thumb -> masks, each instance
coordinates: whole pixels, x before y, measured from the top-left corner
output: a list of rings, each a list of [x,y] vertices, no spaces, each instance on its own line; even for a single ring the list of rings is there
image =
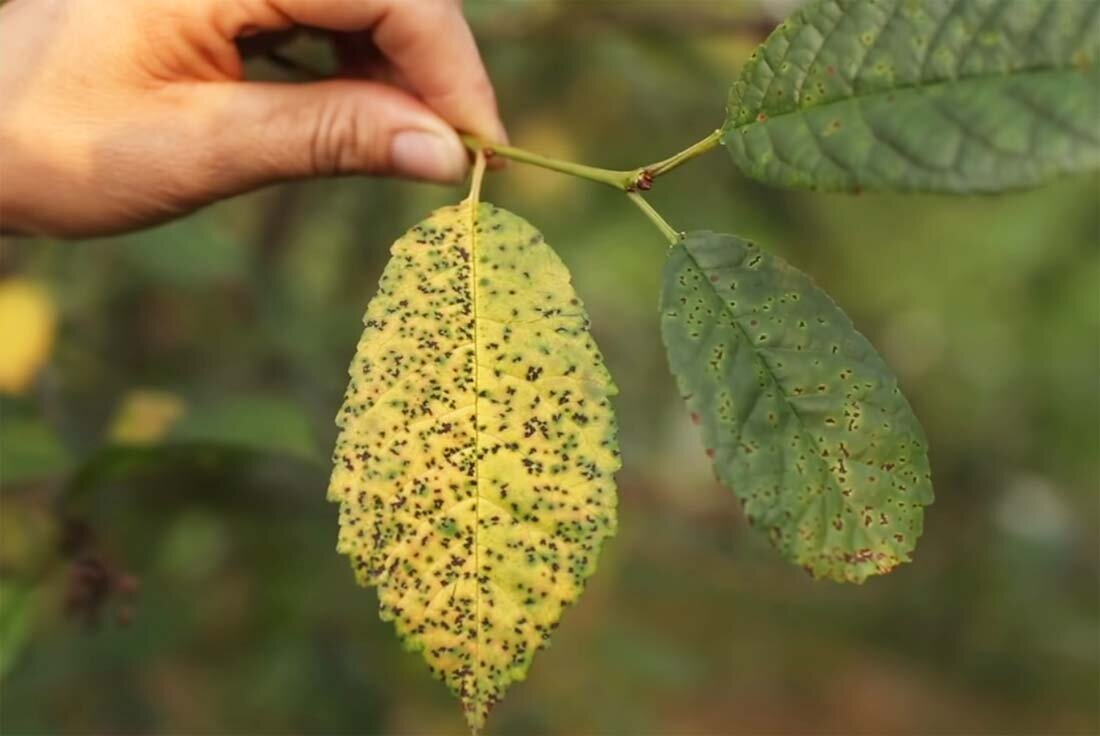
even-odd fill
[[[451,183],[462,181],[469,164],[467,152],[455,131],[418,99],[400,89],[373,82],[357,80],[331,80],[307,84],[229,83],[197,85],[198,104],[208,110],[213,129],[205,139],[213,149],[218,180],[212,187],[229,193],[285,179],[344,174],[372,174]]]

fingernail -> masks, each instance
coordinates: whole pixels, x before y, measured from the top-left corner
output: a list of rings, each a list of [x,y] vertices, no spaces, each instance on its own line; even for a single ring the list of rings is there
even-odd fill
[[[413,178],[444,182],[458,182],[464,177],[467,166],[467,154],[458,139],[450,140],[434,133],[420,130],[405,130],[395,135],[391,142],[391,160],[392,166],[397,174]]]

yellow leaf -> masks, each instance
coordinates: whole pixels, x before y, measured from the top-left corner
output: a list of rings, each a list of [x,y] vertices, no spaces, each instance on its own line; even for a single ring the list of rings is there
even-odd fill
[[[26,390],[50,355],[56,330],[56,309],[49,293],[40,283],[17,277],[0,282],[0,361],[0,393],[21,394]]]
[[[616,529],[616,496],[613,475],[620,465],[610,396],[617,392],[588,331],[588,319],[562,262],[533,227],[515,215],[472,199],[439,210],[399,239],[364,318],[366,328],[350,368],[351,379],[337,423],[340,428],[328,498],[341,504],[338,550],[349,556],[360,584],[378,586],[382,619],[391,620],[410,649],[421,650],[432,672],[462,699],[468,722],[475,733],[511,682],[523,679],[536,650],[546,645],[566,605],[576,600],[594,569],[602,544]]]
[[[159,390],[139,389],[128,392],[124,397],[110,425],[109,436],[112,441],[132,445],[150,445],[160,441],[185,412],[186,404],[179,396],[173,393]]]

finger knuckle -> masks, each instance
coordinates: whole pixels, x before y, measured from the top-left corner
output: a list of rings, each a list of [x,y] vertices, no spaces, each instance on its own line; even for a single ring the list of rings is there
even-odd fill
[[[314,175],[325,176],[364,170],[371,171],[377,169],[383,161],[376,137],[371,134],[369,117],[363,114],[360,106],[346,101],[336,100],[322,105],[316,118],[309,144],[310,167]]]

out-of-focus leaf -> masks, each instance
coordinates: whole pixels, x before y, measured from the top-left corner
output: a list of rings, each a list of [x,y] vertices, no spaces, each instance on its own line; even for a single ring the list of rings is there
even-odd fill
[[[0,281],[0,393],[20,394],[25,391],[49,356],[53,345],[56,328],[56,310],[52,297],[43,286],[31,280],[20,278],[11,278]]]
[[[12,668],[25,649],[32,627],[34,611],[35,590],[28,582],[0,578],[0,678],[4,677]]]
[[[203,509],[190,509],[176,517],[166,531],[158,553],[159,561],[166,575],[180,581],[195,584],[215,572],[228,553],[230,536],[225,519],[215,512]]]
[[[129,391],[123,398],[111,424],[108,434],[112,442],[130,445],[147,445],[155,443],[164,437],[173,425],[186,412],[186,404],[179,396],[171,392],[142,389]]]
[[[70,468],[72,459],[68,451],[50,427],[40,419],[5,415],[0,420],[0,487],[39,481],[62,475]]]
[[[673,373],[703,435],[718,476],[742,500],[748,520],[766,530],[784,558],[804,566],[812,576],[860,583],[869,575],[885,573],[908,559],[922,530],[923,506],[933,501],[925,435],[888,367],[835,303],[806,276],[778,258],[735,236],[697,231],[669,251],[662,296],[662,331]]]
[[[271,396],[252,395],[231,398],[218,403],[197,405],[175,421],[159,441],[116,441],[100,447],[83,462],[68,485],[69,498],[98,486],[125,478],[177,468],[205,471],[229,472],[260,456],[286,457],[312,464],[323,461],[314,433],[307,417],[297,405],[287,400]],[[169,421],[178,407],[161,396],[153,408],[156,421]]]
[[[815,0],[784,22],[755,53],[730,91],[723,141],[740,167],[751,176],[778,186],[849,191],[857,189],[958,192],[988,192],[1035,185],[1056,175],[1100,167],[1100,0]]]
[[[168,433],[167,441],[171,444],[186,443],[223,445],[230,448],[287,455],[310,462],[317,462],[321,456],[314,433],[307,417],[299,407],[292,402],[281,398],[257,395],[230,398],[217,403],[196,406],[179,420]]]
[[[244,465],[255,457],[254,450],[236,445],[219,443],[182,441],[151,445],[106,445],[97,449],[82,462],[66,485],[67,500],[71,502],[81,494],[117,481],[165,472],[214,472],[224,475]]]
[[[339,550],[350,556],[359,582],[378,587],[382,619],[394,621],[399,635],[462,700],[469,725],[476,732],[512,682],[524,679],[536,650],[546,645],[566,605],[576,600],[596,566],[602,542],[616,530],[615,471],[620,467],[615,421],[609,398],[616,390],[588,329],[588,318],[562,261],[530,224],[508,212],[472,199],[437,211],[398,240],[364,320],[366,327],[350,369],[351,380],[337,422],[341,428],[328,498],[341,504]]]
[[[61,524],[51,508],[42,504],[40,498],[33,494],[22,496],[7,496],[0,501],[0,575],[31,577],[41,572],[56,552]]]

